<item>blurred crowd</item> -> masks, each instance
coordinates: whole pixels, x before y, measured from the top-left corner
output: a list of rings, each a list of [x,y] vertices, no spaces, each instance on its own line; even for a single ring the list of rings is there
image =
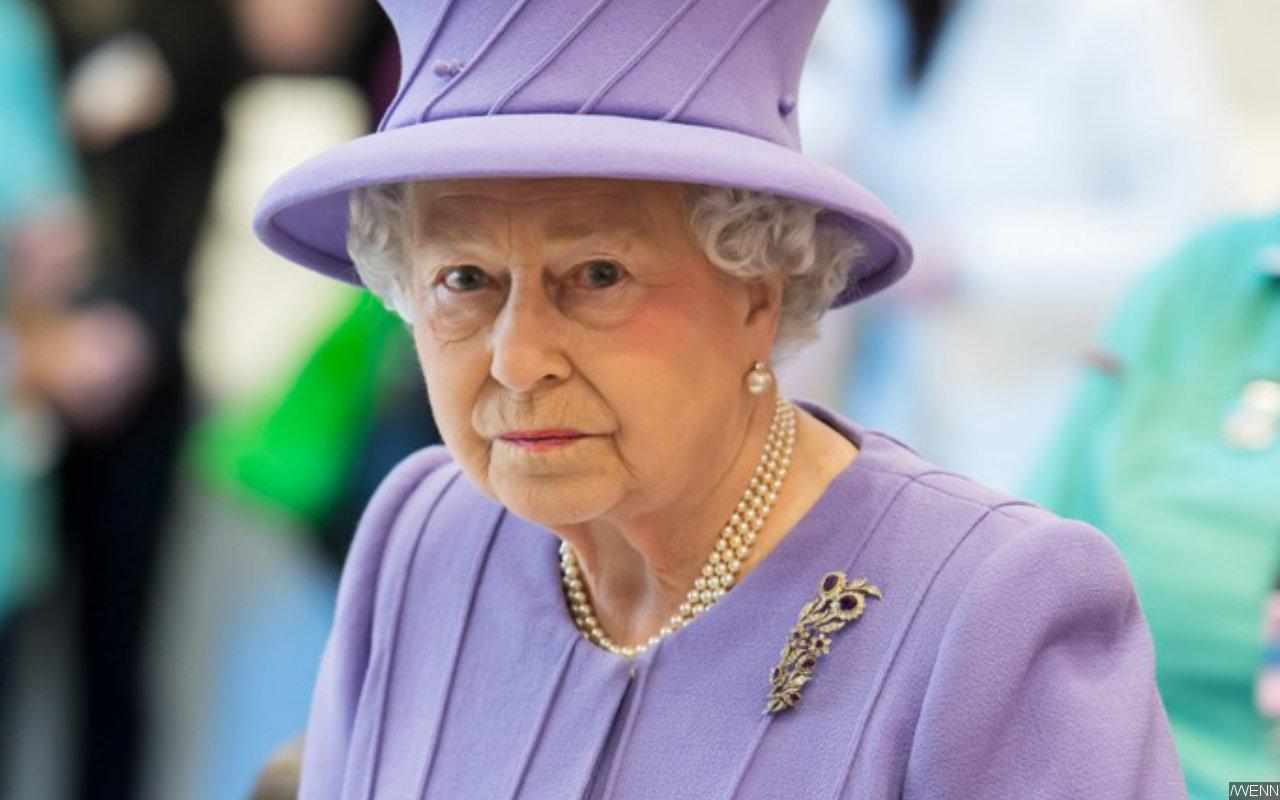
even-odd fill
[[[0,0],[0,798],[247,798],[267,757],[301,731],[339,569],[360,511],[380,478],[405,454],[438,440],[403,322],[350,287],[316,288],[250,242],[248,205],[262,186],[311,151],[375,126],[397,85],[400,53],[379,8],[364,0]],[[888,295],[826,316],[822,338],[782,367],[783,392],[817,399],[917,447],[930,460],[1098,526],[1125,554],[1156,642],[1159,681],[1193,799],[1222,796],[1227,780],[1280,780],[1280,404],[1280,83],[1275,62],[1280,12],[1266,0],[832,0],[811,53],[799,104],[806,149],[861,180],[900,215],[919,249],[914,273]]]

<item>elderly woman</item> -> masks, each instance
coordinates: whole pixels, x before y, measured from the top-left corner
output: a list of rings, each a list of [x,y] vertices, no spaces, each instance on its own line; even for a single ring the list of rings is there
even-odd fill
[[[405,57],[400,91],[378,132],[304,164],[273,187],[258,212],[257,230],[274,249],[314,269],[369,286],[410,323],[444,446],[418,451],[387,477],[365,513],[349,556],[305,741],[302,798],[1181,797],[1183,787],[1153,677],[1151,642],[1121,558],[1096,531],[930,467],[897,441],[778,390],[769,365],[810,336],[822,313],[887,286],[906,269],[911,251],[886,211],[858,185],[799,154],[793,91],[822,0],[616,3],[556,0],[432,3],[385,0]]]

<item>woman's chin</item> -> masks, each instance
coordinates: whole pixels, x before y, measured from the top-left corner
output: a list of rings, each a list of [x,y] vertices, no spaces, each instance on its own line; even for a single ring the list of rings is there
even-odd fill
[[[542,476],[521,480],[504,480],[491,485],[497,500],[514,514],[530,522],[546,527],[554,527],[581,523],[600,517],[616,503],[616,489],[595,475],[546,477]]]

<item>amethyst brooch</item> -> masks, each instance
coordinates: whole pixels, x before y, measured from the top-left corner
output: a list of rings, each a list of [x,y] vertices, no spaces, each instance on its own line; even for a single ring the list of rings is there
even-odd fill
[[[883,596],[878,588],[861,579],[850,582],[842,572],[830,572],[819,582],[819,595],[803,607],[782,651],[779,662],[772,671],[770,678],[770,691],[764,713],[775,714],[793,708],[800,702],[802,689],[812,678],[818,659],[830,651],[832,636],[864,613],[867,596],[879,599]]]

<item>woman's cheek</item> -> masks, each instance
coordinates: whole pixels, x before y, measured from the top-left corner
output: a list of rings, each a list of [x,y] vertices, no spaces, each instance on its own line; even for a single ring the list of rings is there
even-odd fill
[[[439,340],[423,321],[414,326],[414,336],[419,362],[425,381],[427,398],[434,421],[448,445],[476,449],[469,438],[477,437],[470,423],[471,415],[488,371],[482,353],[470,352],[470,348]]]
[[[472,337],[496,315],[502,301],[498,290],[480,290],[470,294],[455,295],[437,286],[425,296],[420,306],[420,317],[426,324],[432,336],[443,343],[459,342]]]
[[[669,363],[674,358],[682,361],[689,357],[694,357],[698,349],[689,337],[691,318],[699,313],[697,309],[686,305],[678,298],[665,297],[659,292],[652,292],[645,302],[636,305],[623,326],[618,327],[618,344],[627,348],[648,352]]]

